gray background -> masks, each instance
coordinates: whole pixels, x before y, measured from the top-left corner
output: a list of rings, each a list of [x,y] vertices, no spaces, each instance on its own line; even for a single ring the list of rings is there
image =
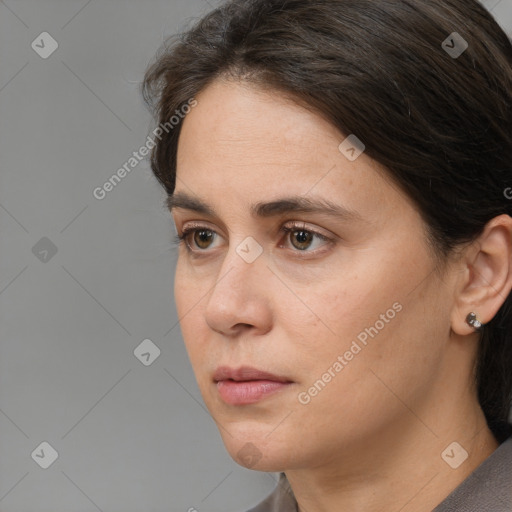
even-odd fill
[[[182,28],[185,22],[208,11],[214,3],[197,0],[0,0],[0,225],[2,245],[0,271],[0,512],[151,512],[187,512],[193,507],[199,512],[241,512],[258,502],[274,488],[278,474],[254,472],[236,465],[224,449],[218,430],[204,407],[182,341],[172,297],[175,252],[170,243],[173,230],[170,216],[162,206],[164,195],[144,160],[101,201],[92,194],[145,143],[151,121],[137,89],[147,65],[164,38]],[[484,3],[512,36],[512,0],[491,0]],[[60,46],[51,56],[43,60],[30,45],[45,30]],[[148,338],[162,351],[148,367],[135,357],[134,349]],[[40,443],[48,442],[59,454],[49,469],[42,469],[37,461],[48,460],[50,450]]]

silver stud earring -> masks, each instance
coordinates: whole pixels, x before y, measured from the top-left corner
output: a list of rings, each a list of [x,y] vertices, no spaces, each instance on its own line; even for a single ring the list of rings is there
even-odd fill
[[[478,320],[477,316],[474,312],[470,312],[467,316],[465,321],[477,331],[481,330],[484,324],[479,320]]]

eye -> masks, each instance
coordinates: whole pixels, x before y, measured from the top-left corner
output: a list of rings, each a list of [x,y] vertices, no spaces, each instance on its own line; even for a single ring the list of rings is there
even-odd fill
[[[207,249],[210,245],[214,239],[215,234],[211,230],[203,229],[198,230],[193,230],[193,240],[196,245],[201,249]]]
[[[312,256],[320,252],[324,252],[325,246],[333,245],[333,240],[329,237],[314,229],[309,228],[302,222],[289,225],[282,226],[279,231],[284,234],[278,247],[290,249],[297,254],[301,253]],[[182,233],[177,235],[175,241],[178,244],[184,244],[188,252],[197,256],[201,254],[205,255],[213,250],[221,241],[222,237],[215,231],[206,226],[196,225],[184,227]]]
[[[177,235],[175,242],[179,244],[184,243],[188,251],[193,252],[199,252],[211,249],[218,236],[216,232],[211,229],[204,226],[191,226],[183,229],[182,233]]]
[[[297,249],[302,250],[306,250],[311,247],[314,240],[315,236],[314,234],[308,231],[302,230],[295,230],[290,232],[291,235],[290,240],[291,244]]]
[[[328,237],[312,229],[306,229],[305,224],[297,225],[298,224],[290,226],[283,226],[282,231],[286,234],[286,239],[293,248],[303,252],[313,252],[317,249],[325,245],[329,244],[330,240]]]

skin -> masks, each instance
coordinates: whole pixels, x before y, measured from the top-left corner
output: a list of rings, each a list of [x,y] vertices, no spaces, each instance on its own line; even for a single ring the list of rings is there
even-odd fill
[[[210,206],[209,214],[178,201],[170,206],[178,234],[186,228],[197,229],[180,244],[175,283],[175,298],[186,347],[202,396],[219,429],[228,452],[238,463],[259,471],[285,471],[302,512],[375,511],[429,512],[499,446],[487,426],[476,396],[473,372],[479,335],[464,321],[471,310],[485,323],[495,315],[511,288],[512,219],[504,215],[491,221],[480,239],[439,264],[427,244],[425,226],[414,204],[365,153],[351,163],[337,148],[346,137],[321,117],[275,92],[269,93],[248,84],[220,78],[197,95],[198,104],[183,122],[178,151],[176,197],[185,194]],[[249,365],[287,378],[294,383],[257,403],[243,406],[227,405],[220,397],[212,376],[219,365],[234,367]],[[402,308],[307,405],[299,402],[298,396],[319,380],[365,328],[372,326],[397,302]],[[264,217],[251,214],[251,205],[292,197],[329,201],[356,213],[357,217],[341,218],[318,212],[283,211]],[[440,455],[455,440],[468,452],[468,458],[453,470]],[[250,235],[262,246],[262,255],[249,264],[235,250]],[[249,462],[242,455],[251,442],[258,456]],[[301,231],[321,232],[328,240],[309,235],[301,245]],[[295,232],[285,233],[280,228],[295,224]]]

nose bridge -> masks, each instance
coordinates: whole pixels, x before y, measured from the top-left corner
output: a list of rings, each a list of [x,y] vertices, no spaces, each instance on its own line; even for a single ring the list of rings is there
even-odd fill
[[[213,292],[217,290],[224,292],[223,288],[227,288],[233,292],[243,294],[247,293],[246,288],[250,290],[257,280],[255,280],[256,276],[261,275],[262,265],[264,268],[263,253],[263,249],[259,243],[252,237],[247,237],[241,242],[229,248],[223,263]]]
[[[230,333],[236,325],[242,324],[261,327],[267,324],[271,316],[265,291],[263,275],[266,267],[261,246],[254,240],[245,239],[237,245],[229,247],[220,270],[215,284],[208,298],[206,309],[206,319],[211,328],[219,332]]]

